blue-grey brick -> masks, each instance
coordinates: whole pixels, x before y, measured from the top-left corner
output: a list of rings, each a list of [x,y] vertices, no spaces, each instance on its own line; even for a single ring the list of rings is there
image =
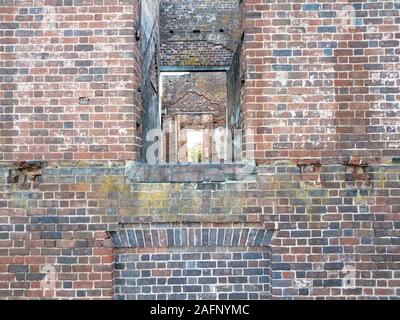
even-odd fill
[[[239,246],[246,246],[246,243],[248,238],[249,230],[248,228],[244,228],[241,233],[239,241]]]
[[[272,263],[271,265],[271,269],[274,270],[291,270],[291,268],[292,268],[290,263]]]
[[[199,248],[202,244],[202,234],[201,229],[194,229],[194,244],[195,246],[199,246]]]
[[[247,277],[243,277],[235,276],[233,277],[228,277],[228,283],[233,284],[238,284],[247,283],[248,279]]]
[[[274,71],[293,71],[293,65],[289,64],[273,64],[272,67]]]
[[[199,253],[183,253],[182,256],[182,260],[200,260],[201,258],[201,254]]]
[[[341,279],[326,279],[328,280],[323,280],[323,286],[326,287],[342,287],[343,285],[343,283]]]
[[[321,10],[321,4],[313,3],[304,3],[306,4],[302,4],[302,10],[307,11],[317,11]]]
[[[342,262],[332,262],[328,263],[325,263],[324,266],[324,270],[343,270],[344,266],[344,263]]]
[[[318,14],[320,18],[333,18],[337,17],[337,13],[334,11],[320,11]]]
[[[261,246],[264,247],[269,246],[270,244],[271,238],[272,240],[273,232],[271,231],[266,231],[263,238],[261,242]]]
[[[224,244],[225,234],[225,230],[224,228],[220,228],[219,230],[218,228],[217,244],[219,246],[223,246]]]
[[[218,280],[217,279],[216,277],[202,277],[198,279],[198,283],[201,284],[216,284]]]
[[[167,229],[167,245],[168,247],[172,247],[175,246],[174,231],[173,229]]]
[[[324,254],[331,253],[343,253],[343,247],[339,246],[327,246],[323,247],[323,252]]]
[[[182,240],[181,229],[177,228],[175,229],[174,230],[174,238],[175,246],[180,247],[182,246]]]
[[[74,46],[74,51],[93,51],[94,49],[94,45],[88,44],[79,44]]]
[[[193,285],[189,285],[187,286],[183,286],[183,291],[186,292],[201,292],[202,290],[202,286]]]
[[[157,283],[157,279],[155,278],[146,278],[142,279],[138,279],[137,281],[137,285],[139,286],[152,285],[156,285]]]
[[[321,26],[317,28],[317,32],[320,33],[336,33],[337,29],[336,26]]]
[[[0,29],[18,29],[19,27],[19,23],[11,22],[9,23],[0,23]]]
[[[273,56],[292,56],[293,52],[292,50],[284,49],[282,50],[273,50]]]
[[[151,233],[150,230],[143,230],[143,233],[145,241],[145,246],[147,247],[151,247],[153,246],[152,241]]]
[[[227,229],[226,228],[225,233],[224,245],[229,247],[229,245],[230,247],[232,242],[233,230],[231,229]]]
[[[129,287],[123,286],[121,289],[121,293],[123,294],[136,293],[140,293],[141,289],[140,287]]]
[[[142,254],[141,257],[141,261],[150,261],[150,255],[148,254]]]
[[[246,246],[250,246],[250,247],[254,245],[254,242],[257,235],[257,229],[252,228],[252,230],[251,228],[249,233],[248,240],[248,241],[246,245]]]
[[[134,230],[127,230],[127,234],[129,241],[129,246],[133,248],[136,248],[138,246],[137,243],[136,236]]]
[[[60,232],[48,232],[44,231],[46,232],[41,232],[41,239],[62,239],[62,233]]]
[[[202,273],[201,270],[183,270],[183,276],[190,277],[196,277],[201,276]]]
[[[159,247],[161,246],[160,243],[159,237],[158,230],[151,230],[151,234],[153,246],[155,247]]]
[[[244,271],[244,275],[264,275],[264,269],[260,268],[251,268],[249,269],[245,269]]]
[[[188,245],[188,229],[186,228],[184,228],[180,230],[181,234],[181,244],[183,247],[187,247]]]
[[[247,261],[228,261],[228,268],[245,268],[249,265],[247,265]]]
[[[8,272],[11,273],[28,273],[29,271],[29,267],[25,265],[10,265],[8,268]]]
[[[77,262],[77,257],[58,257],[57,259],[57,263],[60,264],[76,264]]]
[[[256,236],[253,246],[261,246],[262,241],[264,237],[266,231],[264,230],[258,230]]]
[[[207,247],[208,245],[208,235],[209,229],[202,229],[201,232],[201,243],[202,247]]]
[[[107,74],[108,72],[108,68],[102,68],[98,67],[96,68],[89,68],[89,74]]]
[[[0,225],[0,232],[7,231],[12,231],[13,229],[13,225]]]
[[[143,234],[142,230],[135,230],[136,240],[137,242],[137,246],[141,248],[145,247],[145,243]]]
[[[217,229],[210,229],[209,234],[209,246],[216,246],[217,244]]]
[[[200,268],[215,268],[216,266],[216,262],[214,261],[197,261],[197,267]]]
[[[232,242],[232,246],[239,246],[239,244],[241,233],[241,229],[237,229],[237,228],[233,230]]]
[[[120,237],[119,238],[119,233],[114,233],[112,236],[112,238],[113,244],[115,248],[119,248],[122,247],[122,243]]]
[[[171,294],[168,296],[168,300],[187,300],[187,295],[185,294]]]
[[[122,247],[127,248],[130,246],[128,237],[127,232],[126,230],[122,230],[119,232],[119,236],[121,243]]]
[[[187,284],[187,278],[169,278],[167,282],[169,286],[170,285],[182,285]]]

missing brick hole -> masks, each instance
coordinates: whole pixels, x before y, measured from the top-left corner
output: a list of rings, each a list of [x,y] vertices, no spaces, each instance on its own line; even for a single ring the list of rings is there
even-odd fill
[[[369,164],[361,159],[347,159],[342,162],[347,167],[346,171],[345,180],[348,187],[365,188],[369,188],[371,181],[368,171]]]
[[[318,160],[314,160],[310,159],[312,160],[305,160],[297,162],[297,166],[299,169],[301,174],[302,173],[319,173],[321,170],[321,162]]]
[[[362,188],[366,188],[370,186],[370,176],[368,172],[367,171],[367,166],[361,166],[349,165],[347,168],[346,173],[345,180],[347,184],[352,183],[353,187]]]
[[[88,105],[90,101],[91,100],[87,97],[80,97],[79,100],[79,104],[82,105]]]
[[[8,184],[23,190],[27,190],[34,189],[38,187],[42,181],[42,170],[46,164],[41,161],[25,161],[21,162],[18,162],[14,164],[13,168],[9,170],[9,175],[7,179]]]

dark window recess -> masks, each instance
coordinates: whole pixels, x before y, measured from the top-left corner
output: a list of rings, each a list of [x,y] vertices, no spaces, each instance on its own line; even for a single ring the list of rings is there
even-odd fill
[[[141,132],[141,159],[144,163],[157,164],[203,163],[212,164],[239,162],[242,154],[240,129],[242,124],[240,116],[241,78],[242,74],[239,45],[242,27],[239,6],[235,7],[239,0],[225,8],[225,4],[216,10],[210,3],[186,1],[178,6],[172,1],[162,1],[159,11],[147,1],[141,0],[143,7],[140,24],[135,30],[139,30],[142,39],[140,47],[142,80],[138,90],[141,97],[143,110],[140,121],[141,127],[136,129]],[[210,18],[210,14],[216,17],[224,15],[224,22],[218,19]],[[190,6],[195,6],[196,16],[194,20]],[[148,150],[157,157],[148,160]]]

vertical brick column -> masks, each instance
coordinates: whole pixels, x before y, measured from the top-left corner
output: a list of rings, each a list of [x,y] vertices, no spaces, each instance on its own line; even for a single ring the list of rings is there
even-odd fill
[[[399,120],[399,115],[394,110],[399,101],[398,78],[396,49],[400,43],[396,37],[399,27],[397,23],[398,5],[393,2],[383,1],[368,3],[362,1],[350,4],[345,1],[330,3],[295,3],[291,1],[270,1],[246,0],[243,5],[245,18],[244,62],[246,69],[243,104],[244,128],[254,129],[255,155],[259,164],[275,160],[311,158],[338,159],[353,157],[361,157],[371,159],[396,156],[400,151],[394,140],[399,138],[395,127]]]
[[[84,0],[68,1],[52,1],[50,6],[46,1],[35,1],[36,7],[27,1],[2,1],[0,6],[1,42],[0,46],[1,64],[1,101],[2,139],[1,150],[2,158],[7,161],[24,160],[135,160],[141,142],[136,131],[135,123],[140,115],[141,103],[136,91],[140,81],[140,56],[137,43],[134,36],[139,16],[139,1]]]

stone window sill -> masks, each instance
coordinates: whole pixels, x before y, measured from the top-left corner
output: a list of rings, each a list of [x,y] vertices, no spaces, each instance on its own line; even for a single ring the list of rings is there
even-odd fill
[[[155,165],[136,163],[129,164],[126,169],[126,174],[131,182],[138,183],[192,183],[215,182],[237,181],[250,180],[255,178],[256,169],[255,162],[243,163],[207,164],[163,164]]]

